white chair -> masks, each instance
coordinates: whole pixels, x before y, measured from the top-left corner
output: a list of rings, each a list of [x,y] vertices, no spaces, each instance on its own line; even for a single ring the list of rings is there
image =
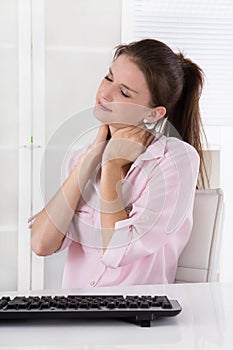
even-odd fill
[[[175,283],[210,282],[217,281],[218,273],[218,268],[220,247],[223,222],[223,193],[221,189],[209,189],[207,190],[197,190],[195,196],[193,218],[193,226],[190,238],[179,259],[175,282]]]

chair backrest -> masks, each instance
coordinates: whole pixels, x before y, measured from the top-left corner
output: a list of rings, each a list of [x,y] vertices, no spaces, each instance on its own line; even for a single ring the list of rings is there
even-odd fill
[[[207,190],[196,190],[194,203],[193,222],[193,226],[190,238],[179,259],[175,282],[176,283],[209,282],[213,282],[217,280],[219,257],[221,239],[223,223],[223,193],[221,189],[209,189]]]

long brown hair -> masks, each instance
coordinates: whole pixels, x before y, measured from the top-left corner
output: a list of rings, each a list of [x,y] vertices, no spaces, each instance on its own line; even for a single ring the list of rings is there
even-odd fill
[[[198,152],[200,159],[199,179],[197,185],[198,188],[204,188],[209,185],[209,181],[202,148],[202,141],[206,141],[206,138],[200,114],[199,101],[204,82],[204,73],[200,67],[181,53],[175,54],[166,44],[154,39],[144,39],[127,45],[121,45],[117,46],[114,56],[114,60],[123,54],[128,55],[144,74],[151,94],[151,107],[162,106],[166,107],[166,116],[169,121],[177,131],[183,141],[187,142],[193,146]]]

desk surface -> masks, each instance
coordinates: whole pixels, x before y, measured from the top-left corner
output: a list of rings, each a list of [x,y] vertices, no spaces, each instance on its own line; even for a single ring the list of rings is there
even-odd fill
[[[10,350],[18,349],[49,350],[131,350],[177,349],[181,350],[206,349],[232,349],[233,339],[233,283],[215,283],[211,284],[185,284],[145,286],[139,286],[85,289],[81,290],[71,290],[79,294],[110,294],[114,293],[127,294],[149,294],[154,295],[165,294],[171,299],[177,299],[182,306],[183,310],[177,317],[165,318],[153,321],[150,328],[142,328],[136,325],[119,320],[43,320],[4,322],[0,322],[0,349],[5,349],[8,345]],[[67,294],[72,291],[53,291],[37,291],[22,294],[45,295],[52,295]],[[1,293],[1,295],[16,295],[12,293]]]

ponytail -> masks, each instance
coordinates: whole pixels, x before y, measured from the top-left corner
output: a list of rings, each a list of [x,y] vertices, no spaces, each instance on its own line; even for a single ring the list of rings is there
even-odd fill
[[[201,119],[199,105],[199,101],[204,82],[204,75],[200,67],[189,59],[185,58],[182,53],[175,54],[166,44],[154,39],[144,39],[137,42],[133,42],[127,45],[119,45],[116,49],[114,60],[123,54],[128,55],[144,74],[151,94],[151,107],[164,106],[167,112],[166,117],[183,141],[192,145],[198,152],[200,159],[199,180],[198,178],[197,188],[204,188],[209,187],[209,183],[207,171],[204,161],[204,156],[202,148],[202,141],[206,142],[206,138]]]
[[[173,108],[168,119],[177,130],[182,139],[192,145],[198,152],[200,159],[200,166],[199,177],[197,187],[200,188],[204,188],[209,187],[209,181],[202,148],[202,143],[207,141],[202,122],[200,114],[199,101],[204,83],[204,74],[200,67],[189,59],[185,58],[182,53],[176,54],[180,60],[184,72],[183,81],[183,87],[181,95],[179,99]]]

